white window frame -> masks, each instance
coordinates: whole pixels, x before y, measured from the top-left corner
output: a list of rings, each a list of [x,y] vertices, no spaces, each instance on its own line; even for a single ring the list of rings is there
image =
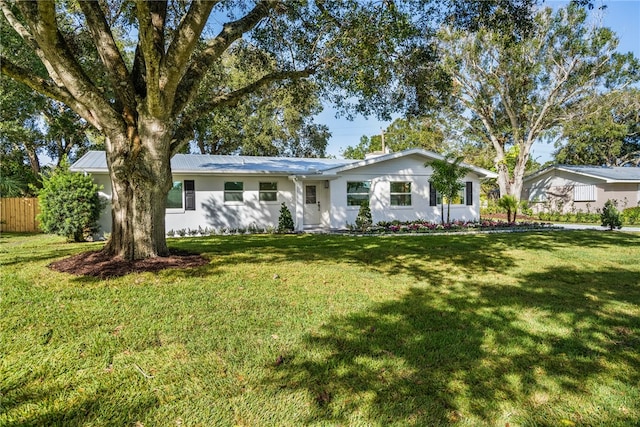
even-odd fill
[[[170,213],[173,212],[173,213],[180,212],[184,212],[185,203],[184,198],[184,185],[183,181],[174,181],[171,188],[169,192],[176,190],[177,185],[180,187],[180,207],[174,206],[172,207],[168,205],[169,194],[167,194],[167,200],[166,204],[165,211]]]
[[[244,181],[225,181],[223,189],[224,189],[223,194],[224,192],[223,199],[225,204],[244,204]],[[232,194],[240,194],[240,200],[227,200],[227,196]],[[227,189],[227,184],[240,184],[241,190],[235,189]]]
[[[259,197],[258,199],[260,203],[267,203],[265,204],[274,203],[278,203],[278,181],[272,182],[259,182]],[[263,200],[263,195],[267,195],[267,193],[275,197],[269,200]],[[262,189],[263,184],[273,185],[275,188],[266,189]]]
[[[370,197],[371,187],[371,181],[364,180],[366,181],[348,181],[346,187],[347,206],[351,208],[359,208],[365,199],[369,201]],[[360,186],[367,188],[367,192],[349,192],[349,184],[364,184]],[[363,199],[358,203],[352,203],[352,200],[354,201],[358,198],[350,200],[350,196],[358,196]]]
[[[413,200],[412,199],[412,181],[390,181],[389,185],[390,195],[389,203],[392,208],[411,208]],[[394,196],[408,196],[409,200],[409,204],[394,204],[393,202]],[[402,192],[392,191],[393,184],[408,184],[408,191]]]

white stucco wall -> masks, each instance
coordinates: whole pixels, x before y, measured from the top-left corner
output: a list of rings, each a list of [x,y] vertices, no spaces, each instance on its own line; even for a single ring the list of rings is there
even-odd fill
[[[338,173],[332,176],[310,176],[306,179],[298,178],[294,181],[287,176],[265,175],[204,175],[174,174],[174,181],[194,180],[196,210],[168,209],[166,215],[166,230],[196,229],[208,227],[220,230],[226,228],[277,227],[280,207],[282,201],[289,207],[298,230],[304,229],[304,190],[306,185],[317,185],[317,198],[320,203],[319,228],[343,229],[349,224],[354,224],[359,210],[359,206],[347,206],[347,181],[371,181],[370,205],[374,222],[395,220],[408,221],[420,219],[439,222],[441,213],[440,206],[429,206],[429,179],[432,169],[424,166],[425,157],[414,155],[391,160]],[[471,181],[473,185],[473,205],[451,205],[451,220],[479,220],[480,182],[475,174],[469,173],[463,181]],[[390,182],[405,181],[411,182],[411,206],[390,206]],[[240,181],[244,183],[243,202],[224,202],[224,181]],[[259,182],[278,182],[278,200],[274,202],[259,202]],[[102,192],[109,200],[111,196],[111,186],[107,174],[94,174],[94,180],[105,188]],[[109,203],[101,217],[100,223],[102,232],[111,232],[111,207]]]
[[[194,180],[196,210],[174,209],[167,209],[165,218],[167,230],[195,229],[208,227],[220,230],[225,228],[272,227],[277,227],[280,207],[283,201],[295,216],[294,191],[294,182],[283,176],[235,176],[231,177],[207,175],[190,175],[174,174],[173,181]],[[224,185],[225,181],[242,181],[244,189],[243,194],[243,202],[224,202]],[[278,200],[274,202],[259,202],[259,182],[278,182]],[[99,223],[103,232],[111,232],[111,205],[108,204],[102,214]],[[107,175],[94,175],[95,182],[104,187],[102,194],[110,200],[112,192],[110,182]]]
[[[440,216],[441,210],[440,206],[429,206],[429,185],[428,181],[433,169],[424,166],[425,160],[420,156],[408,156],[381,163],[362,167],[339,173],[337,179],[330,181],[330,190],[332,211],[330,227],[335,229],[344,228],[348,224],[354,224],[359,210],[359,206],[347,206],[346,186],[348,181],[371,181],[370,207],[372,214],[373,222],[398,220],[403,221],[408,221],[420,219],[437,222],[441,220]],[[459,205],[451,205],[451,219],[466,220],[479,220],[479,201],[480,183],[478,177],[470,172],[463,181],[473,181],[473,196],[474,202],[473,206]],[[411,182],[411,206],[391,206],[390,199],[390,181]]]

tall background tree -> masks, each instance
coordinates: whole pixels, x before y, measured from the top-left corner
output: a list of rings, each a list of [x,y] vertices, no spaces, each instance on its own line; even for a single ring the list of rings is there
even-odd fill
[[[330,134],[327,127],[313,122],[313,117],[322,110],[318,85],[307,78],[284,84],[280,82],[271,82],[240,100],[236,105],[218,108],[201,115],[194,123],[193,150],[203,154],[234,154],[268,156],[312,157],[324,157]],[[268,53],[242,41],[223,56],[221,65],[230,79],[247,84],[265,74],[276,71],[276,65]],[[195,102],[187,109],[186,114],[197,114],[198,105],[206,101],[207,96],[219,86],[219,75],[208,74],[204,79]]]
[[[604,94],[588,99],[582,109],[563,126],[562,141],[558,150],[554,153],[555,161],[562,164],[583,165],[628,166],[640,166],[640,90],[636,88],[630,88],[624,91]]]
[[[437,125],[436,118],[426,116],[403,118],[397,119],[389,126],[378,135],[366,136],[362,136],[358,145],[346,147],[342,153],[345,158],[354,159],[364,159],[366,154],[382,150],[382,132],[384,132],[384,142],[385,148],[395,152],[412,148],[421,148],[432,151],[441,152],[447,151],[447,147],[445,141],[442,129]]]
[[[0,6],[7,23],[20,38],[21,48],[37,58],[39,67],[24,67],[16,51],[3,51],[1,62],[2,73],[67,106],[103,135],[112,189],[112,235],[104,250],[129,260],[167,254],[164,220],[165,198],[172,184],[170,159],[194,138],[195,123],[206,113],[235,107],[248,97],[277,82],[283,85],[310,77],[323,89],[323,96],[341,108],[388,117],[389,111],[427,103],[443,91],[436,77],[441,75],[432,38],[436,21],[444,16],[474,17],[488,15],[502,21],[497,11],[507,11],[510,20],[526,19],[533,0],[491,0],[468,2],[429,1],[383,2],[334,1],[290,2],[271,0],[241,2],[229,1],[75,1],[55,2],[47,0],[21,1],[0,0]],[[243,39],[268,55],[270,67],[247,80],[231,78],[223,62],[226,54]],[[207,77],[215,79],[205,100],[197,97]]]
[[[559,131],[562,125],[579,111],[588,99],[602,93],[616,93],[639,78],[637,61],[629,54],[623,55],[615,52],[618,42],[612,30],[588,24],[586,11],[574,4],[554,12],[548,8],[539,12],[529,33],[522,36],[500,33],[484,27],[473,33],[465,33],[446,26],[440,34],[442,54],[446,57],[445,65],[453,80],[452,100],[459,109],[458,117],[467,121],[467,132],[475,135],[476,139],[492,147],[494,156],[494,166],[499,175],[498,184],[502,195],[509,194],[519,199],[522,187],[522,180],[529,163],[532,145]],[[515,161],[512,167],[507,160],[510,154]]]

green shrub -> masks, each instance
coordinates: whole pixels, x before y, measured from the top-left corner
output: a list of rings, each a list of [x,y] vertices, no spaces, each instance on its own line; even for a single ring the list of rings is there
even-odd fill
[[[628,208],[624,209],[622,214],[624,222],[627,224],[640,224],[640,206],[636,207]]]
[[[528,217],[534,216],[533,215],[533,209],[530,205],[528,201],[524,200],[521,200],[519,204],[519,211],[524,215]]]
[[[609,227],[611,231],[615,228],[620,229],[622,226],[622,220],[620,212],[617,209],[617,201],[609,199],[605,204],[601,214],[601,225],[604,227]]]
[[[515,222],[518,206],[518,201],[515,196],[509,195],[504,195],[499,199],[497,203],[499,207],[506,211],[507,217],[507,222]],[[513,218],[511,217],[513,213]]]
[[[366,200],[361,203],[358,215],[355,221],[355,224],[358,229],[364,232],[372,226],[372,216],[368,200]]]
[[[75,242],[84,241],[86,235],[96,232],[99,228],[97,222],[104,205],[98,194],[99,188],[94,182],[90,175],[70,172],[68,162],[64,159],[61,166],[48,176],[43,177],[43,186],[38,195],[40,210],[38,217],[42,230],[46,233],[57,234]]]
[[[284,202],[283,202],[280,209],[278,223],[278,232],[282,233],[286,232],[290,232],[294,231],[294,223],[292,218],[292,214]]]

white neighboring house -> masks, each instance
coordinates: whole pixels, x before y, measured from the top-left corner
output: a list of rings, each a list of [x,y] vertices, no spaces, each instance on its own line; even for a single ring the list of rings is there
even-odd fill
[[[528,200],[535,212],[546,211],[561,211],[565,213],[569,212],[573,209],[585,212],[603,208],[606,201],[610,199],[617,200],[619,208],[639,206],[640,200],[640,167],[612,167],[553,165],[524,178],[521,200]]]
[[[281,203],[285,203],[291,212],[297,230],[339,230],[355,222],[362,201],[369,199],[373,222],[394,220],[407,221],[421,219],[439,223],[441,213],[439,196],[431,189],[428,181],[433,170],[424,164],[436,159],[444,159],[441,155],[421,149],[411,149],[400,152],[370,156],[364,160],[265,157],[214,155],[178,154],[171,161],[174,185],[168,196],[166,214],[166,230],[172,230],[205,228],[224,229],[277,226]],[[480,180],[497,177],[494,173],[484,169],[465,164],[470,171],[465,178],[465,186],[456,203],[451,205],[451,220],[478,220],[480,213]],[[112,189],[108,173],[105,152],[91,150],[71,166],[72,171],[91,173],[95,182],[103,187],[102,195],[110,201]],[[111,232],[110,204],[106,207],[99,221],[102,232]]]

